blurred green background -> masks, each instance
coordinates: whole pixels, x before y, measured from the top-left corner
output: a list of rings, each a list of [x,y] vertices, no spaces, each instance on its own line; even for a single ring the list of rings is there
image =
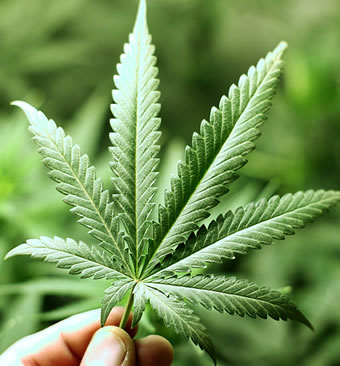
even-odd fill
[[[149,0],[149,23],[157,53],[162,96],[162,155],[160,187],[166,187],[177,160],[202,119],[209,117],[210,106],[217,105],[221,95],[227,93],[229,85],[281,40],[289,42],[284,78],[257,149],[219,208],[224,211],[257,198],[312,188],[339,188],[340,164],[340,6],[339,0],[240,0]],[[108,140],[112,78],[122,47],[133,24],[137,6],[137,0],[24,0],[0,0],[0,257],[26,239],[42,235],[80,238],[86,238],[84,229],[77,224],[46,175],[27,131],[24,114],[9,106],[10,101],[17,99],[24,100],[39,108],[65,128],[88,154],[109,186]],[[340,211],[339,207],[292,238],[212,269],[256,281],[287,292],[316,327],[315,333],[294,322],[277,322],[273,320],[256,320],[202,312],[201,317],[213,337],[221,365],[269,365],[334,366],[340,364]],[[50,265],[26,258],[17,258],[0,262],[0,352],[21,337],[69,315],[97,307],[107,283],[70,278]],[[211,365],[209,359],[189,343],[161,325],[152,312],[148,311],[143,319],[140,334],[159,331],[174,343],[176,351],[175,365],[186,365],[193,361],[198,366]]]

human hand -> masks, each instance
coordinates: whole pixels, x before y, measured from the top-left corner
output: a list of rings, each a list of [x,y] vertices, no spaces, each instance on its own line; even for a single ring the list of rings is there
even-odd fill
[[[95,310],[79,314],[69,318],[35,334],[31,335],[20,340],[12,346],[0,356],[0,365],[7,366],[133,366],[169,366],[173,358],[173,349],[171,345],[165,338],[155,335],[134,341],[132,339],[137,332],[137,328],[131,329],[131,314],[126,328],[127,332],[118,327],[124,309],[117,307],[112,310],[104,327],[100,327],[99,319],[100,315],[99,310]]]

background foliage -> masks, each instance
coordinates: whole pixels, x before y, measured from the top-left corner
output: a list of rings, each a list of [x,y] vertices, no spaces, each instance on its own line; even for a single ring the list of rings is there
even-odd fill
[[[285,76],[257,149],[250,157],[250,163],[241,171],[242,177],[233,187],[222,206],[226,210],[260,197],[313,188],[339,188],[340,157],[340,3],[336,0],[288,0],[284,1],[256,0],[233,1],[229,0],[149,0],[149,25],[157,51],[162,93],[162,178],[158,184],[165,186],[184,145],[190,141],[191,132],[198,127],[201,119],[209,116],[210,109],[247,68],[284,38],[290,45],[286,58]],[[26,239],[40,235],[82,238],[84,232],[75,222],[47,177],[28,133],[24,116],[8,106],[13,99],[25,100],[40,108],[66,129],[89,155],[99,168],[99,174],[108,180],[107,153],[112,82],[111,78],[127,35],[131,31],[137,7],[137,0],[76,0],[72,1],[42,0],[1,0],[0,8],[0,256]],[[202,312],[202,317],[213,337],[222,365],[338,365],[340,361],[339,343],[340,339],[340,251],[339,226],[340,212],[339,208],[292,238],[216,269],[288,291],[317,329],[314,333],[296,323],[245,319]],[[16,258],[6,262],[0,261],[0,352],[19,338],[70,314],[96,307],[107,283],[64,278],[54,267],[25,258]],[[210,361],[172,332],[160,326],[152,313],[148,312],[142,323],[140,334],[156,331],[168,336],[177,348],[176,366],[195,361],[197,365],[209,365]]]

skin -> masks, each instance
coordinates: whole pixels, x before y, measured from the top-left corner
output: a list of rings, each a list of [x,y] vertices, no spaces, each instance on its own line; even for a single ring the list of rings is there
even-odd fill
[[[136,335],[137,329],[131,329],[131,314],[125,331],[118,326],[125,309],[116,307],[111,312],[103,329],[99,326],[100,310],[95,310],[73,316],[42,331],[24,338],[18,341],[0,356],[0,365],[13,366],[54,366],[58,365],[67,366],[170,366],[173,359],[173,349],[170,343],[164,338],[157,335],[152,335],[135,341],[131,339]]]

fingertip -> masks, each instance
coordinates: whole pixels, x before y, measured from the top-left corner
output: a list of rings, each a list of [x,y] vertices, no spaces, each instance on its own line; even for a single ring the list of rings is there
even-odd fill
[[[135,351],[134,344],[129,334],[122,329],[115,326],[105,326],[97,331],[92,338],[80,365],[83,366],[90,366],[99,364],[107,366],[135,366]]]
[[[152,335],[135,341],[135,344],[137,364],[141,366],[160,366],[158,365],[166,366],[170,366],[173,360],[174,356],[174,350],[172,346],[168,340],[160,336],[156,335]]]
[[[127,332],[121,328],[116,326],[107,326],[102,329],[104,329],[109,332],[110,332],[115,336],[120,338],[124,344],[126,348],[128,353],[133,351],[133,354],[135,348],[133,340]]]

